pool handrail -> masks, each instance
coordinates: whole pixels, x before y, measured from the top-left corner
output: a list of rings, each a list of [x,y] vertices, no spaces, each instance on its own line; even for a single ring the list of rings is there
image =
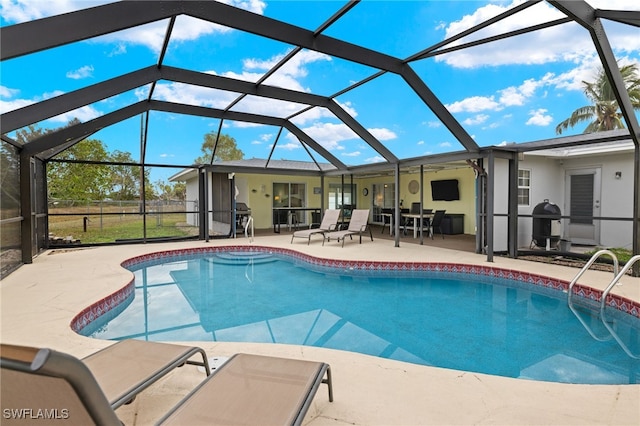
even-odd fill
[[[602,338],[597,336],[586,322],[582,318],[576,310],[573,304],[572,298],[574,285],[576,284],[578,280],[593,264],[601,256],[606,254],[612,258],[614,265],[614,278],[618,273],[619,265],[618,260],[615,254],[609,250],[604,249],[595,253],[577,274],[570,283],[568,287],[568,296],[567,300],[568,306],[573,313],[589,334],[596,340],[602,342],[610,340],[612,336],[610,331],[609,336]]]
[[[618,336],[618,335],[608,323],[605,316],[606,306],[606,298],[611,290],[635,263],[640,260],[640,255],[635,255],[628,261],[607,287],[603,292],[601,298],[601,304],[600,309],[601,319],[603,323],[612,336],[625,352],[629,356],[635,359],[640,359],[640,355],[634,355],[631,351]]]
[[[595,253],[583,267],[576,275],[570,283],[568,287],[568,303],[571,307],[572,291],[572,287],[576,284],[578,280],[595,262],[598,258],[605,254],[609,255],[613,261],[613,273],[614,277],[618,274],[619,266],[619,262],[616,256],[612,251],[606,249],[602,249]]]

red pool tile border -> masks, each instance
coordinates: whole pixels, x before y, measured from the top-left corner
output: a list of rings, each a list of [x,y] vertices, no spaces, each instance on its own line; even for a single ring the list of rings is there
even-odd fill
[[[547,288],[566,292],[570,282],[552,277],[515,270],[486,265],[476,265],[442,262],[405,262],[329,259],[316,257],[285,248],[264,246],[212,246],[154,252],[131,258],[121,263],[121,267],[128,268],[141,263],[201,254],[224,252],[253,252],[279,254],[286,255],[298,260],[306,262],[315,266],[345,269],[377,271],[443,272],[468,274],[507,279]],[[78,332],[101,316],[110,311],[133,294],[134,288],[133,278],[129,283],[119,290],[84,309],[71,321],[71,327],[74,331]],[[607,299],[608,306],[640,319],[640,303],[620,296],[611,294]],[[599,303],[603,291],[576,283],[573,288],[574,295]]]

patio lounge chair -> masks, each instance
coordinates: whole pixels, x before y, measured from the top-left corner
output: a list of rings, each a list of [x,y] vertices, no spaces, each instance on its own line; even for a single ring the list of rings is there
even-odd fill
[[[329,401],[333,400],[331,374],[327,363],[237,354],[204,381],[160,421],[181,424],[300,424],[320,384],[327,383],[329,388]],[[0,348],[0,367],[2,391],[0,395],[3,412],[3,424],[23,424],[34,416],[48,424],[57,423],[68,425],[122,425],[102,388],[86,364],[73,356],[52,350],[2,344]],[[116,371],[120,366],[117,360],[109,368]]]
[[[307,229],[296,231],[292,234],[291,244],[295,238],[307,238],[309,243],[312,235],[322,235],[326,232],[329,232],[337,229],[338,221],[340,213],[340,210],[336,209],[327,209],[325,213],[319,228]]]
[[[106,408],[102,407],[104,401],[113,410],[133,400],[136,395],[177,367],[187,364],[203,366],[208,376],[210,371],[206,354],[201,348],[135,340],[122,340],[81,360],[49,349],[41,349],[10,345],[0,344],[0,363],[2,370],[2,406],[16,408],[68,407],[67,403],[55,404],[38,404],[31,394],[30,384],[43,389],[43,398],[67,398],[64,394],[69,385],[79,393],[74,404],[79,404],[94,421],[100,423],[99,419],[112,418]],[[202,361],[193,361],[189,359],[198,354],[202,356]],[[5,405],[5,397],[10,398],[11,405]]]
[[[354,209],[352,212],[348,228],[344,230],[329,232],[324,234],[323,245],[325,240],[329,241],[336,238],[339,243],[342,239],[342,246],[344,246],[344,240],[348,235],[351,239],[354,234],[358,234],[360,239],[360,243],[362,243],[362,234],[368,230],[370,235],[371,241],[373,241],[372,231],[368,225],[369,209]]]
[[[330,367],[327,363],[247,354],[236,354],[220,367],[187,396],[164,417],[160,420],[159,424],[194,425],[300,425],[320,385],[325,382],[328,386],[329,402],[333,402],[333,393]]]

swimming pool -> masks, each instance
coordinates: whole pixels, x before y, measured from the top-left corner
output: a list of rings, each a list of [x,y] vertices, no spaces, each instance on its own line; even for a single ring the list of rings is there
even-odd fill
[[[135,280],[117,294],[76,317],[74,328],[82,334],[104,339],[132,338],[179,341],[242,341],[307,345],[346,350],[426,365],[519,378],[575,383],[640,383],[640,363],[624,351],[599,321],[596,310],[581,307],[579,320],[566,306],[565,283],[545,277],[488,267],[448,264],[361,262],[318,259],[283,249],[229,247],[217,249],[154,254],[130,260],[124,265],[134,272]],[[617,334],[634,353],[640,353],[638,307],[631,303],[629,315],[616,309],[607,314]],[[575,291],[585,296],[583,305],[596,305],[597,295],[579,286]],[[612,300],[619,306],[630,301]],[[589,331],[604,339],[592,339]],[[580,319],[591,329],[586,330]]]

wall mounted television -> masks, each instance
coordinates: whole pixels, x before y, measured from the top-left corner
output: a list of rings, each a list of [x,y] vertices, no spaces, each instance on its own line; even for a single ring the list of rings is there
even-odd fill
[[[449,180],[437,180],[431,181],[432,197],[432,201],[451,201],[460,199],[458,187],[458,179],[451,179]]]

